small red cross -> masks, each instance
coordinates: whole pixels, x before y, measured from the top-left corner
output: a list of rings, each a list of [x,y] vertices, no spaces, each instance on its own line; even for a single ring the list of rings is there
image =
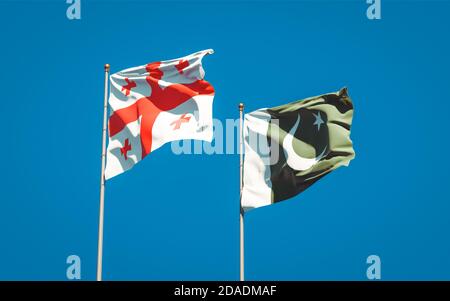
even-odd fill
[[[120,149],[122,155],[124,156],[125,160],[127,160],[128,159],[127,154],[127,152],[132,150],[131,145],[130,143],[129,145],[129,140],[128,137],[125,141],[124,146],[121,148]]]
[[[186,123],[189,122],[191,117],[190,116],[186,116],[186,113],[185,113],[178,119],[172,122],[170,125],[174,125],[173,131],[174,130],[176,130],[180,128],[182,123]]]
[[[186,60],[180,60],[176,66],[175,66],[179,73],[182,74],[183,74],[183,69],[184,69],[189,66],[189,62]]]
[[[122,91],[126,90],[125,91],[125,95],[127,96],[129,95],[132,88],[136,87],[136,85],[135,81],[131,80],[128,79],[130,78],[125,78],[125,80],[127,84],[127,85],[122,86],[121,92]]]

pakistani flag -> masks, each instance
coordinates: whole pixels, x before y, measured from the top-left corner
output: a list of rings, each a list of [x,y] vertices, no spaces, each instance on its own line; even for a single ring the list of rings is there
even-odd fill
[[[347,166],[355,155],[350,137],[350,131],[353,114],[353,105],[345,87],[338,92],[305,99],[269,109],[261,109],[245,115],[244,126],[245,157],[244,162],[243,188],[241,202],[243,209],[247,210],[264,206],[288,199],[300,193],[321,178],[340,166]]]

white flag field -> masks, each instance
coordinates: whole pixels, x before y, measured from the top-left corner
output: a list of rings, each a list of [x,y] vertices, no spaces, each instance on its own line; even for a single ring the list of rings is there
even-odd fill
[[[109,140],[107,152],[107,162],[105,172],[105,179],[109,179],[128,170],[150,153],[168,142],[186,139],[195,139],[211,142],[213,135],[212,107],[214,95],[214,88],[204,78],[205,73],[202,66],[203,56],[214,53],[212,49],[208,49],[177,59],[155,62],[121,71],[110,76],[110,90],[109,103],[111,111],[108,125],[109,135]]]

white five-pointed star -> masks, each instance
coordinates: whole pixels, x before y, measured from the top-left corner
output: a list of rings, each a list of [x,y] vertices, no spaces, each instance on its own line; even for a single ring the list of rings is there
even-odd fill
[[[317,125],[317,128],[319,132],[320,130],[321,123],[322,125],[324,122],[321,117],[320,113],[319,111],[317,115],[313,113],[313,115],[314,115],[316,119],[314,123],[314,125]]]

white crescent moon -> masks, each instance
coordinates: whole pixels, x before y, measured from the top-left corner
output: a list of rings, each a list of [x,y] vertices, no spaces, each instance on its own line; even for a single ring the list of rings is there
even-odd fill
[[[285,137],[283,143],[283,147],[285,154],[287,158],[287,164],[295,170],[300,171],[308,170],[315,164],[324,156],[326,150],[326,146],[318,157],[310,159],[311,158],[304,158],[300,156],[294,151],[292,141],[293,143],[293,137],[299,125],[300,121],[300,116],[299,114],[297,120],[294,126],[290,131]]]

